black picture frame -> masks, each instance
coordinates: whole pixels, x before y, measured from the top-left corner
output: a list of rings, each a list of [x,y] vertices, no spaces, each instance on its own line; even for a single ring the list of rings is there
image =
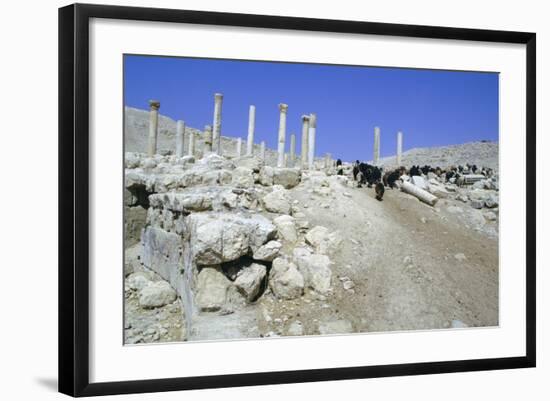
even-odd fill
[[[72,396],[87,396],[228,387],[396,376],[535,367],[536,362],[536,137],[536,34],[532,33],[364,22],[258,15],[98,5],[74,4],[59,9],[59,272],[59,391]],[[386,365],[222,375],[113,382],[89,383],[89,258],[89,119],[88,115],[89,105],[89,23],[91,18],[150,21],[227,26],[394,36],[524,44],[526,48],[526,142],[527,162],[525,179],[527,208],[526,213],[526,351],[524,356],[516,357]]]

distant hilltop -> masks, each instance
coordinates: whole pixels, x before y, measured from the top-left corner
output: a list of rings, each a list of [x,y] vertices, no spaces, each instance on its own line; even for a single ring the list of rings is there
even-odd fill
[[[490,141],[479,141],[477,142],[470,142],[462,144],[437,147],[419,148],[414,148],[402,153],[402,165],[409,167],[412,165],[427,165],[445,167],[467,163],[492,168],[498,171],[499,151],[499,146],[498,142]],[[388,156],[380,159],[380,165],[387,166],[395,166],[396,162],[396,156]]]

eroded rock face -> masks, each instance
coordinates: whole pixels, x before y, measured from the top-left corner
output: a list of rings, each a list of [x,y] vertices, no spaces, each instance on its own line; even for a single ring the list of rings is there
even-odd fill
[[[246,299],[249,302],[253,302],[259,294],[263,283],[265,279],[267,270],[264,265],[254,263],[240,271],[234,283],[236,287]]]
[[[290,262],[283,258],[279,257],[274,259],[270,273],[269,282],[270,287],[275,296],[279,298],[288,300],[298,298],[303,294],[304,288],[304,279],[302,275],[297,269],[295,264]]]
[[[168,282],[164,281],[158,281],[156,282],[151,282],[147,285],[141,289],[139,297],[139,303],[141,307],[146,308],[151,308],[160,307],[166,305],[175,301],[176,297],[176,292],[172,288]]]
[[[175,279],[174,274],[179,271],[180,266],[184,265],[182,256],[184,244],[180,235],[174,233],[170,233],[155,227],[147,226],[143,233],[142,240],[143,247],[142,252],[142,262],[144,266],[157,273],[163,278],[171,282]]]

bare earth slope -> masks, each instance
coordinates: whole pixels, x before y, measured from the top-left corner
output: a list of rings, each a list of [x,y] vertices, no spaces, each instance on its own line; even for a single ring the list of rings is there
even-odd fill
[[[402,153],[402,164],[406,166],[417,165],[428,165],[444,167],[468,163],[491,168],[498,169],[498,155],[499,147],[497,142],[474,142],[440,147],[420,148],[414,148]],[[396,156],[391,156],[380,159],[380,164],[387,166],[396,166]]]
[[[471,219],[457,216],[456,209],[461,207],[457,201],[442,199],[434,209],[397,190],[387,190],[383,202],[376,201],[370,188],[347,188],[338,183],[332,183],[334,197],[327,208],[320,206],[327,201],[310,194],[302,184],[292,190],[293,197],[309,207],[301,208],[312,226],[321,225],[345,233],[341,248],[333,257],[333,273],[340,277],[349,277],[355,284],[354,293],[344,290],[338,281],[334,288],[335,294],[328,303],[331,307],[311,312],[311,322],[326,313],[351,321],[355,331],[379,331],[451,327],[455,320],[470,326],[498,326],[498,244],[495,238],[490,238],[481,230],[474,230]]]

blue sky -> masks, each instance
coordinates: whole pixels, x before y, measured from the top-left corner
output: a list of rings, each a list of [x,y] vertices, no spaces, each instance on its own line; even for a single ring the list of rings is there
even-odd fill
[[[316,155],[321,156],[328,152],[345,160],[368,160],[372,158],[374,126],[381,127],[381,156],[395,155],[397,130],[403,131],[403,150],[419,147],[448,145],[480,140],[498,141],[498,73],[442,71],[372,67],[366,67],[202,59],[126,55],[124,59],[124,101],[127,106],[148,109],[148,99],[158,99],[161,103],[160,113],[176,120],[181,119],[189,126],[200,129],[212,123],[215,92],[223,93],[222,124],[222,135],[246,138],[247,133],[249,104],[256,105],[256,127],[255,142],[266,141],[268,147],[276,149],[279,116],[278,103],[289,104],[287,122],[287,149],[291,132],[297,135],[297,152],[300,148],[301,114],[317,113]]]

